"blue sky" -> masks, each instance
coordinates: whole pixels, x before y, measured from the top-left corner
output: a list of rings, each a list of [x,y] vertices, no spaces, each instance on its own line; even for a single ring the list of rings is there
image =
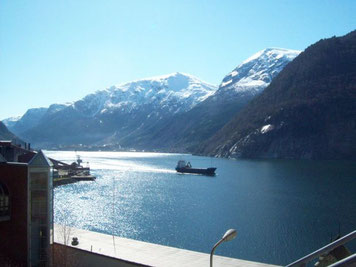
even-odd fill
[[[356,1],[350,0],[299,0],[241,1],[237,0],[203,1],[196,0],[158,1],[82,0],[40,1],[0,0],[0,90],[1,94],[0,119],[21,115],[29,108],[47,106],[53,103],[63,103],[77,100],[94,91],[104,89],[112,85],[137,79],[166,74],[178,71],[188,73],[214,84],[219,84],[225,75],[245,59],[258,51],[267,47],[279,47],[302,50],[320,39],[343,35],[356,29]]]

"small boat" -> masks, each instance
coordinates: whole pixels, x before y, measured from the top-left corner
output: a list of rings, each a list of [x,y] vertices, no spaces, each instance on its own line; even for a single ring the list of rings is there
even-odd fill
[[[192,168],[192,166],[189,161],[187,164],[184,160],[179,160],[176,167],[176,171],[180,173],[185,173],[200,174],[214,176],[216,168],[212,167],[204,169],[198,168]]]

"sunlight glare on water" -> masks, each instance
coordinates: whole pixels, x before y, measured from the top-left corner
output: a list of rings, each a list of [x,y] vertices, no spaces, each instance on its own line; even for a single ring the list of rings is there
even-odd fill
[[[82,157],[84,167],[89,161],[92,174],[98,178],[94,182],[81,182],[56,187],[54,191],[54,206],[55,222],[89,230],[159,244],[208,253],[214,245],[227,229],[234,228],[240,233],[236,239],[221,246],[216,253],[226,256],[275,264],[287,264],[327,244],[331,235],[336,236],[340,224],[343,235],[356,228],[356,166],[352,162],[277,160],[237,160],[217,159],[179,154],[125,152],[76,152]],[[217,167],[217,175],[213,177],[176,173],[174,169],[180,159],[192,162],[193,167]],[[46,151],[47,156],[70,163],[76,160],[76,153],[65,151]]]
[[[134,152],[88,152],[84,151],[78,152],[68,151],[64,151],[57,155],[56,153],[55,153],[56,159],[67,163],[71,163],[76,161],[76,155],[80,155],[83,160],[84,158],[83,164],[85,167],[87,162],[90,162],[90,168],[93,170],[105,169],[110,170],[130,171],[149,172],[166,172],[175,173],[175,171],[171,169],[163,168],[156,168],[150,165],[146,165],[139,159],[150,158],[159,158],[163,157],[168,154],[160,153]],[[55,152],[49,151],[46,151],[49,157]],[[172,155],[180,155],[178,154],[169,154]]]

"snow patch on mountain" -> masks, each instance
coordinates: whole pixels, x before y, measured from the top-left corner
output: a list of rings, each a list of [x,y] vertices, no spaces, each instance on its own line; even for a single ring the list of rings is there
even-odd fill
[[[7,126],[7,123],[17,122],[22,116],[15,116],[17,117],[13,117],[7,118],[1,121]]]

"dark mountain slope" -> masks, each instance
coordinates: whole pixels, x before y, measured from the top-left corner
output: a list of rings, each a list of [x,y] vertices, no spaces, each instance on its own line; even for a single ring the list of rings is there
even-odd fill
[[[7,129],[7,128],[4,123],[0,121],[0,140],[5,140],[10,141],[8,140],[12,141],[17,144],[24,144],[24,142]]]
[[[325,159],[356,159],[356,30],[345,36],[321,40],[308,48],[289,64],[281,72],[264,91],[261,95],[252,100],[238,115],[211,139],[201,145],[195,152],[199,154],[212,155],[221,157],[268,158],[302,158]]]
[[[137,136],[134,132],[129,136],[121,141],[121,144],[126,147],[134,147],[140,149],[158,149],[165,151],[174,151],[185,152],[189,151],[192,147],[200,142],[209,138],[226,124],[253,96],[249,95],[245,97],[233,98],[224,102],[216,100],[211,97],[202,103],[199,104],[191,110],[183,114],[178,114],[172,118],[148,125],[143,131],[137,132]]]
[[[0,121],[0,140],[11,140],[16,137],[15,136],[15,135],[10,132],[4,124]]]
[[[34,108],[27,110],[27,111],[16,123],[13,127],[9,128],[12,131],[20,136],[22,132],[23,132],[29,129],[38,124],[38,123],[45,114],[47,110],[47,108]]]

